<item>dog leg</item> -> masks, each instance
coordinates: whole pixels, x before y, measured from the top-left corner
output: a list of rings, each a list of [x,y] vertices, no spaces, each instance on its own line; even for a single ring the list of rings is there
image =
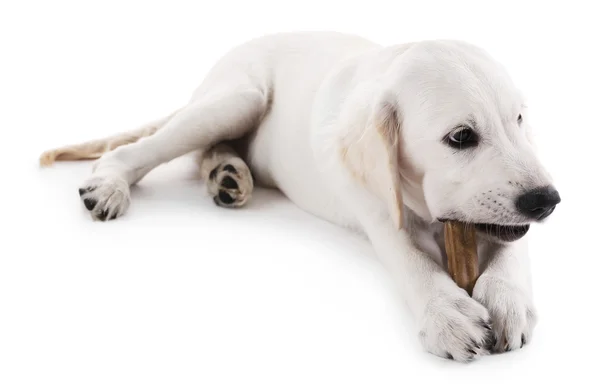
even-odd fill
[[[456,285],[446,271],[428,255],[417,248],[407,233],[402,230],[397,230],[391,220],[381,217],[361,221],[380,259],[400,288],[400,294],[416,317],[419,327],[419,340],[426,351],[441,357],[466,362],[488,354],[491,347],[491,320],[488,310]]]
[[[155,167],[195,150],[203,151],[222,141],[239,138],[255,128],[265,111],[268,101],[267,94],[260,89],[249,86],[237,85],[229,91],[216,93],[209,92],[196,96],[194,100],[175,115],[159,130],[153,135],[105,154],[94,164],[92,176],[80,187],[79,192],[82,200],[94,220],[113,219],[124,214],[130,203],[129,186],[136,183]]]
[[[352,210],[373,247],[377,256],[390,275],[399,292],[399,296],[404,300],[415,317],[419,328],[418,337],[425,350],[432,354],[462,362],[466,362],[489,354],[491,349],[492,335],[491,318],[488,310],[464,290],[458,287],[444,268],[429,255],[418,247],[408,230],[398,228],[389,212],[387,205],[356,184],[350,182],[331,185],[340,188],[339,195]],[[404,223],[410,226],[412,213],[406,211]],[[344,174],[340,171],[338,178]]]
[[[473,297],[486,306],[491,315],[494,335],[494,352],[503,352],[521,348],[530,340],[537,321],[536,311],[532,299],[529,259],[524,239],[507,245],[501,245],[492,250],[488,265],[479,278],[473,292]]]
[[[250,170],[245,161],[240,158],[232,147],[224,143],[220,143],[212,148],[208,151],[200,154],[199,161],[201,176],[206,183],[208,193],[212,196],[214,201],[218,206],[230,208],[241,207],[250,199],[254,187],[253,180]]]

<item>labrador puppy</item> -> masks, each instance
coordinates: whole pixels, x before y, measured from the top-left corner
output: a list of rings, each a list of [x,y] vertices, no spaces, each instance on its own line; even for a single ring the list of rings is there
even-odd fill
[[[536,156],[524,98],[501,64],[480,48],[464,42],[444,40],[382,46],[356,36],[323,31],[263,36],[239,45],[219,60],[193,94],[189,103],[171,114],[131,132],[45,152],[39,160],[43,166],[58,160],[95,159],[92,175],[79,188],[81,200],[94,220],[112,220],[124,214],[130,204],[130,187],[156,167],[190,152],[198,152],[200,173],[215,204],[229,209],[246,205],[255,185],[277,188],[302,209],[330,222],[362,232],[371,242],[382,263],[386,266],[419,324],[418,336],[426,352],[464,362],[495,352],[519,349],[531,339],[536,320],[525,237],[532,223],[544,221],[561,200],[550,176]],[[448,276],[443,234],[443,221],[459,220],[477,228],[481,275],[471,297]]]

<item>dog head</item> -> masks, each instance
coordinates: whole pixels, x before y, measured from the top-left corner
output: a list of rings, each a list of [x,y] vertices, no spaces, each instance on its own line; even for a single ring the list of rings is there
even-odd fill
[[[531,223],[542,221],[549,216],[560,201],[560,197],[549,175],[536,155],[523,97],[503,67],[481,49],[465,43],[450,41],[435,41],[416,44],[401,55],[390,68],[385,82],[393,86],[387,88],[377,108],[379,130],[388,146],[390,162],[401,201],[422,218],[433,221],[456,220],[472,224],[483,233],[501,241],[511,241],[521,238],[528,230]]]

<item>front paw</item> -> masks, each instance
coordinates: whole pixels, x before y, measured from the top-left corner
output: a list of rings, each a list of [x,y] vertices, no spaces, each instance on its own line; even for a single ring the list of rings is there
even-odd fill
[[[488,354],[492,344],[491,321],[490,316],[485,307],[467,295],[465,291],[457,289],[455,290],[441,292],[433,297],[427,305],[424,316],[421,322],[421,329],[419,335],[422,344],[427,351],[444,358],[453,359],[457,361],[466,362]]]
[[[473,291],[473,297],[487,308],[491,316],[495,342],[493,348],[493,352],[504,352],[521,348],[531,340],[533,330],[537,321],[536,312],[529,295],[508,280],[484,274],[478,280]]]

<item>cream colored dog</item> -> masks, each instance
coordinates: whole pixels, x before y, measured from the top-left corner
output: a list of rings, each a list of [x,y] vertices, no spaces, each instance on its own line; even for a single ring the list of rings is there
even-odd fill
[[[477,47],[458,41],[427,41],[384,47],[351,35],[310,32],[272,35],[249,41],[226,54],[209,73],[187,105],[171,115],[151,123],[134,132],[45,152],[39,161],[46,166],[57,160],[96,159],[91,177],[78,189],[83,203],[95,220],[115,219],[125,213],[130,203],[130,187],[159,165],[193,151],[199,151],[200,170],[216,205],[239,208],[249,200],[255,183],[279,189],[302,209],[329,221],[364,232],[397,283],[420,326],[419,337],[427,352],[464,362],[489,353],[518,349],[530,340],[536,320],[532,297],[525,235],[531,222],[540,222],[550,214],[561,198],[534,152],[523,98],[501,65]],[[470,223],[478,229],[482,273],[471,297],[447,275],[443,239],[443,221],[451,219]]]

